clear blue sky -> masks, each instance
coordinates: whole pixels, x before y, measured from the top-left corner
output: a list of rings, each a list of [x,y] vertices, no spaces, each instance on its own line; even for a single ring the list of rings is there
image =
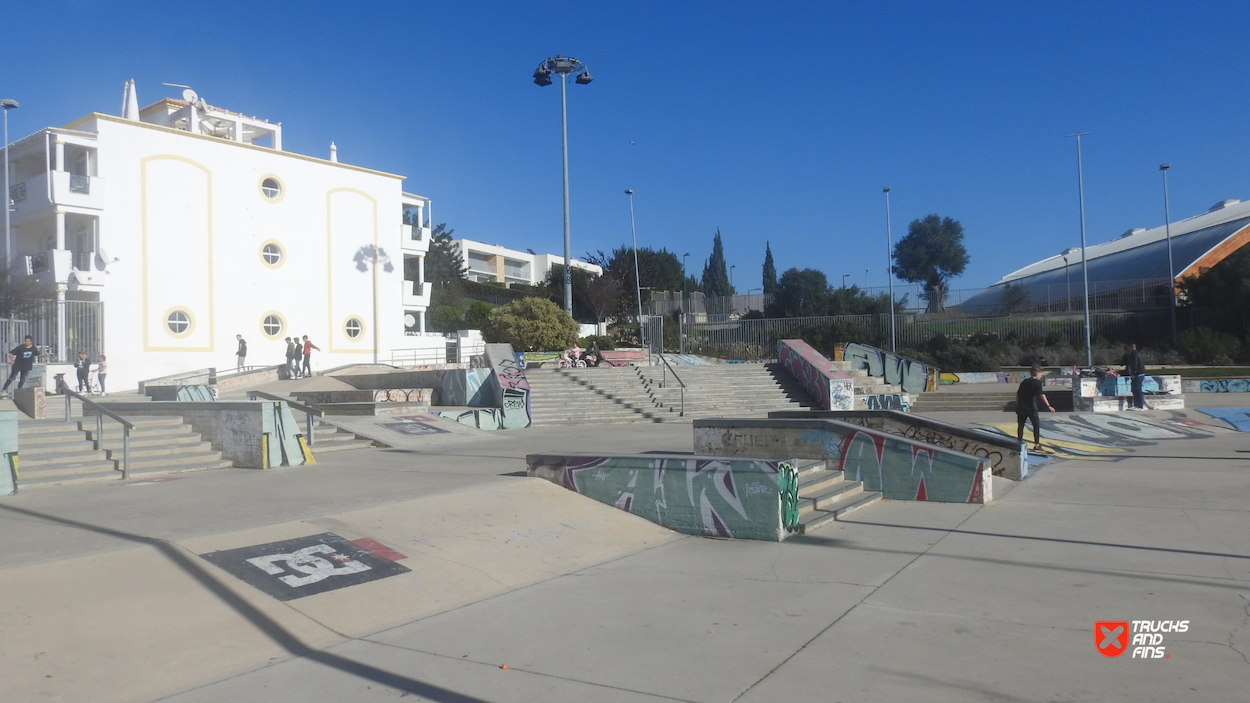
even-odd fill
[[[719,226],[739,291],[759,286],[765,239],[771,241],[778,269],[815,267],[838,281],[885,283],[884,185],[891,185],[895,240],[911,220],[932,213],[958,218],[965,228],[972,263],[953,288],[985,286],[1014,269],[1079,244],[1075,146],[1065,132],[1093,131],[1084,143],[1087,225],[1091,244],[1164,221],[1159,163],[1169,162],[1173,220],[1200,213],[1219,199],[1250,197],[1246,77],[1250,72],[1244,29],[1250,25],[1250,4],[1240,2],[865,3],[657,2],[547,4],[490,2],[272,2],[235,5],[85,0],[8,2],[0,66],[0,95],[23,103],[10,117],[11,139],[97,111],[119,113],[124,80],[136,78],[141,105],[179,93],[161,82],[189,84],[214,105],[283,123],[285,149],[322,157],[334,140],[344,162],[406,175],[406,190],[433,198],[435,218],[471,240],[562,253],[558,84],[541,89],[530,81],[533,69],[548,55],[574,55],[588,64],[596,81],[569,89],[573,252],[611,248],[629,242],[627,188],[634,188],[639,244],[685,253],[697,275]]]

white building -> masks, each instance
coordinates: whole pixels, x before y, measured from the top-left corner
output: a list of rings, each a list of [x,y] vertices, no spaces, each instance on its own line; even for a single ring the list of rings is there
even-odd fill
[[[13,143],[10,148],[13,260],[59,301],[54,318],[34,327],[57,361],[70,361],[80,349],[109,355],[110,388],[130,388],[139,380],[208,367],[233,370],[237,333],[248,341],[250,366],[282,363],[286,336],[307,335],[322,351],[312,354],[315,367],[327,368],[355,362],[389,361],[393,349],[443,348],[443,338],[423,335],[431,284],[424,283],[424,257],[429,245],[429,200],[403,191],[401,176],[337,162],[332,144],[329,160],[282,151],[282,125],[213,107],[188,90],[182,99],[162,99],[139,110],[132,82],[127,85],[122,118],[94,112],[61,128],[49,127]]]
[[[522,252],[495,245],[490,245],[465,239],[458,239],[451,242],[459,249],[468,270],[467,275],[469,280],[485,283],[492,282],[503,283],[510,286],[514,284],[534,285],[543,283],[553,265],[563,265],[563,255],[545,254],[535,254],[532,250]],[[571,258],[571,267],[582,269],[597,275],[602,275],[602,267]]]

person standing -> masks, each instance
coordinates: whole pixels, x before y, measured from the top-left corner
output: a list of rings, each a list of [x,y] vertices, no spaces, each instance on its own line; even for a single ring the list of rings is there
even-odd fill
[[[1026,419],[1032,422],[1034,441],[1032,450],[1039,452],[1043,450],[1040,440],[1040,430],[1039,405],[1044,405],[1050,413],[1055,411],[1044,394],[1044,386],[1041,380],[1042,370],[1039,366],[1033,366],[1030,371],[1030,375],[1019,384],[1016,397],[1017,431],[1018,441],[1023,444],[1023,436]]]
[[[89,378],[91,361],[88,358],[86,353],[80,351],[74,364],[76,371],[78,393],[90,393],[90,383]]]
[[[0,393],[7,393],[10,385],[15,377],[19,377],[17,388],[22,388],[39,354],[38,349],[34,346],[32,337],[25,336],[23,345],[16,347],[9,352],[9,362],[11,366],[10,374]]]
[[[247,344],[241,334],[237,334],[236,337],[238,344],[236,355],[237,355],[237,365],[236,369],[239,373],[245,370],[245,364],[247,353]]]
[[[1137,348],[1136,344],[1130,344],[1126,346],[1125,353],[1121,361],[1125,368],[1125,374],[1131,377],[1132,406],[1128,410],[1146,410],[1145,400],[1144,402],[1143,384],[1146,371],[1144,355]]]
[[[98,359],[97,370],[97,378],[101,395],[102,397],[106,395],[107,360],[105,355],[101,354]]]
[[[320,349],[312,343],[307,335],[304,335],[302,344],[303,374],[306,378],[312,376],[310,362],[312,350],[320,351]]]
[[[298,378],[298,366],[296,360],[297,354],[295,342],[289,337],[283,339],[287,343],[286,354],[286,370],[288,379]]]

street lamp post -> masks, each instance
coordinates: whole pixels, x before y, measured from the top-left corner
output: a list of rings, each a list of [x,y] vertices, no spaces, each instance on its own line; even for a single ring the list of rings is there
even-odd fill
[[[889,308],[890,324],[891,352],[896,354],[895,310],[892,265],[892,239],[890,215],[890,187],[886,185],[883,189],[886,201],[887,229],[887,275],[889,283]]]
[[[632,189],[627,189],[623,192],[629,196],[631,223],[631,230],[633,238],[633,254],[634,258],[638,314],[639,323],[641,326],[642,320],[641,292],[638,253],[633,203],[633,193]]]
[[[1065,137],[1075,137],[1077,146],[1078,168],[1078,192],[1080,212],[1081,248],[1082,264],[1085,337],[1086,358],[1087,366],[1092,366],[1091,334],[1088,269],[1084,210],[1083,201],[1083,174],[1081,150],[1080,145],[1082,136],[1089,136],[1092,132],[1066,134]]]
[[[729,292],[732,296],[734,292],[733,279],[733,275],[736,265],[731,265],[729,273],[730,275],[730,288]]]
[[[1069,256],[1074,250],[1070,248],[1061,254],[1065,264],[1064,268],[1065,272],[1065,287],[1066,309],[1070,313],[1071,305]]]
[[[683,287],[683,313],[688,312],[685,308],[685,301],[687,297],[687,282],[688,278],[686,264],[686,258],[691,254],[688,252],[683,254],[682,261]]]
[[[10,269],[12,260],[11,223],[11,217],[10,213],[12,203],[9,167],[8,111],[19,107],[19,103],[11,99],[0,99],[0,105],[4,112],[4,195],[3,200],[4,204],[5,234],[5,258],[6,272]]]
[[[1169,279],[1169,297],[1171,330],[1172,346],[1176,349],[1178,332],[1177,328],[1176,291],[1172,244],[1170,236],[1170,218],[1167,179],[1167,172],[1170,167],[1170,163],[1166,163],[1159,166],[1163,176],[1163,182],[1165,213],[1165,234],[1167,242]]]
[[[869,284],[869,272],[870,270],[867,266],[865,269],[865,291],[867,291]]]
[[[852,274],[842,274],[842,282],[841,286],[845,291],[846,285],[846,279]]]
[[[563,175],[564,253],[564,308],[572,316],[572,288],[569,210],[567,121],[567,76],[576,74],[575,82],[583,85],[588,84],[593,80],[586,66],[575,58],[558,56],[540,62],[533,76],[535,84],[545,86],[552,84],[550,74],[555,73],[561,78],[561,114],[562,136]]]

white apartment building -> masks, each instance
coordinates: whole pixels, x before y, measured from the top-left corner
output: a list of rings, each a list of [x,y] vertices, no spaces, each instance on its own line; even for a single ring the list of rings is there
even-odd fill
[[[457,239],[452,242],[459,249],[465,263],[469,280],[484,283],[494,282],[503,283],[509,286],[513,284],[534,285],[543,283],[553,265],[563,265],[563,255],[537,254],[530,250],[523,252],[496,245],[490,245],[466,239]],[[602,267],[573,258],[570,267],[586,270],[596,275],[602,275]]]
[[[312,355],[316,367],[327,368],[355,362],[388,361],[394,349],[443,348],[443,338],[423,335],[431,285],[424,281],[424,257],[429,247],[429,199],[403,192],[403,176],[337,162],[333,144],[326,159],[282,151],[282,125],[209,105],[188,89],[181,99],[163,98],[139,110],[133,81],[127,84],[122,117],[93,112],[63,127],[48,127],[10,144],[13,265],[57,298],[55,320],[44,320],[35,343],[49,347],[54,361],[71,361],[79,350],[108,354],[110,388],[131,388],[137,381],[206,367],[233,370],[237,333],[249,342],[248,365],[271,365],[283,362],[286,336],[307,336],[322,350]]]

